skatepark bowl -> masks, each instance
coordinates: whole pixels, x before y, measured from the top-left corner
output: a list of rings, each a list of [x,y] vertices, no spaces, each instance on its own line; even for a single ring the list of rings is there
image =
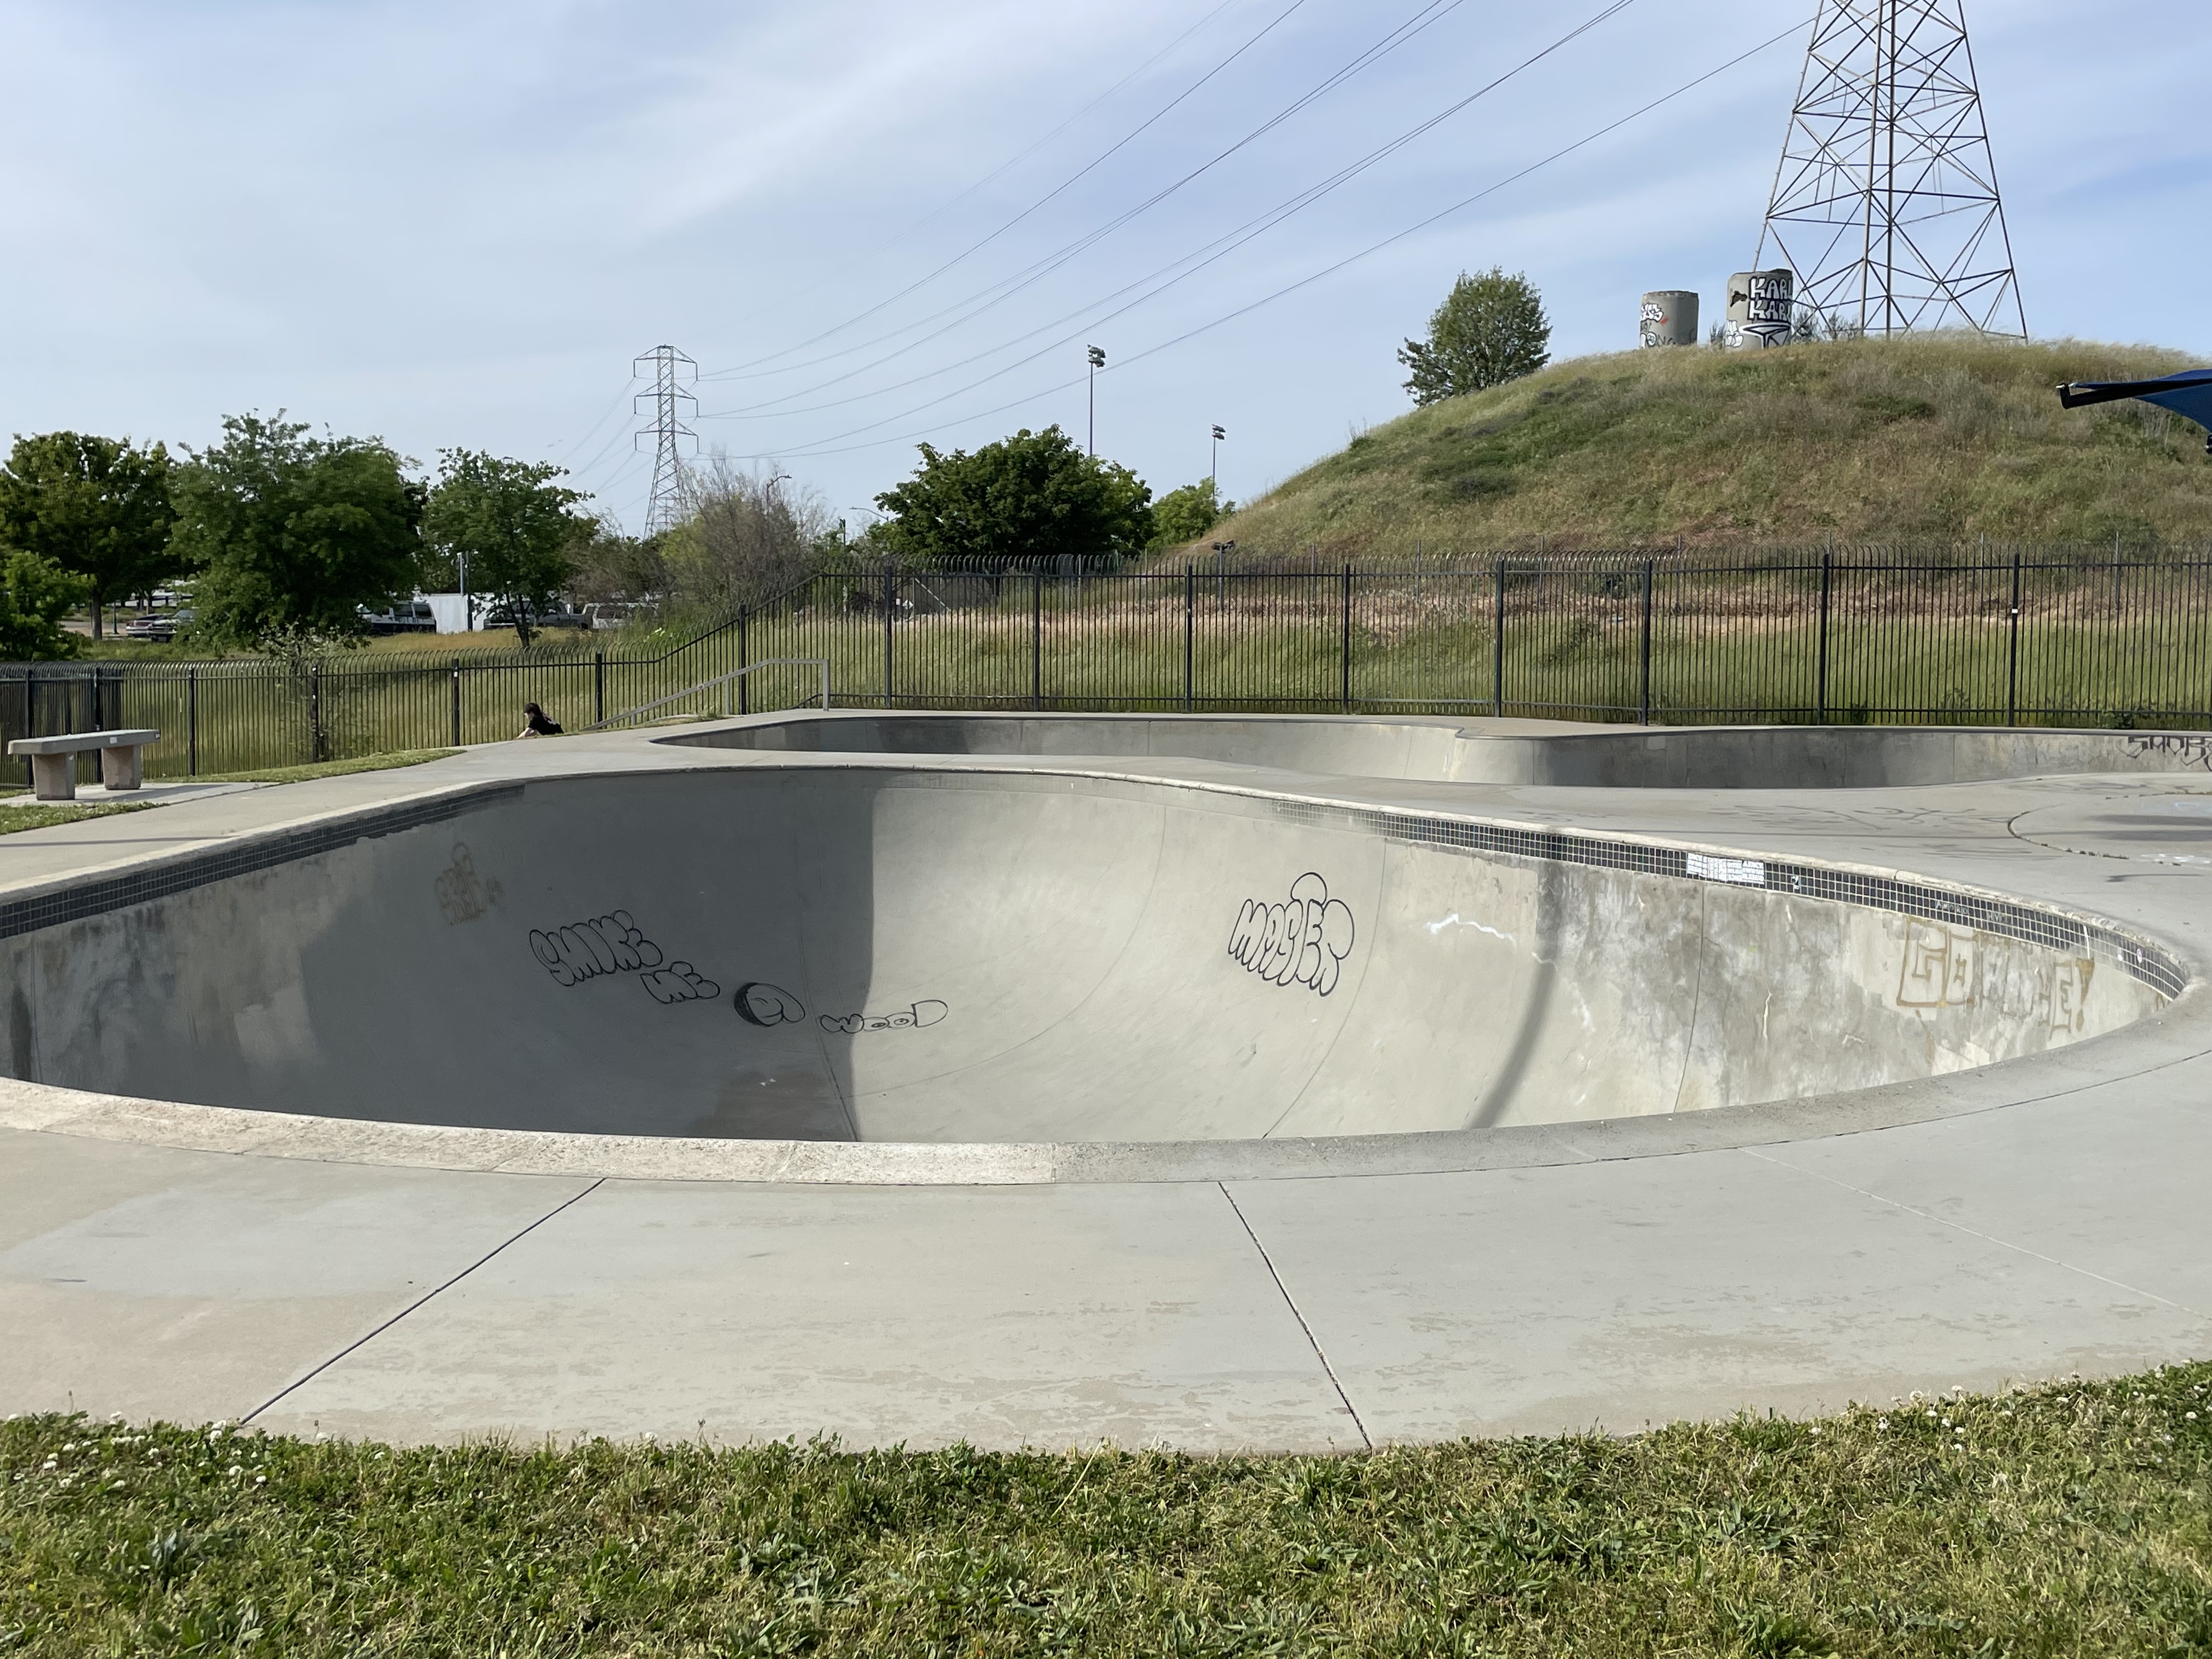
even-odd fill
[[[552,779],[459,796],[428,817],[202,882],[140,903],[119,903],[10,941],[16,1075],[106,1093],[349,1118],[594,1135],[920,1143],[1182,1142],[1395,1134],[1687,1112],[1857,1090],[2039,1053],[2120,1028],[2164,1005],[2180,970],[2148,944],[2045,909],[1838,870],[1136,781],[842,768]],[[1235,721],[1166,727],[1170,747],[1365,767],[1429,760],[1447,777],[1471,769],[1447,728]],[[1158,738],[1164,722],[793,721],[720,737],[921,745],[948,753],[1006,740],[1095,752],[1106,737]],[[389,1064],[397,1032],[423,1060],[395,1091]]]
[[[2136,833],[2159,846],[2197,834],[2209,744],[2189,734],[1791,728],[1664,731],[1429,719],[850,714],[776,716],[479,750],[422,768],[172,806],[150,817],[30,834],[0,905],[10,1000],[1,1149],[72,1138],[324,1163],[647,1182],[966,1187],[1205,1182],[1237,1205],[1232,1183],[1542,1167],[1766,1146],[1960,1119],[2171,1066],[2197,968],[2167,928],[2096,906]],[[349,1419],[405,1435],[514,1420],[486,1410]],[[856,1406],[829,1427],[927,1438],[945,1425]],[[1203,1444],[1242,1431],[1140,1412],[1119,1424]],[[1562,1421],[1614,1395],[1558,1388],[1511,1422]],[[1632,1397],[1721,1408],[1784,1395],[1734,1385]],[[2131,831],[2087,811],[2115,793],[2160,803]],[[996,1430],[951,1412],[945,1432],[1020,1438],[1061,1417]],[[2139,1348],[2084,1339],[2051,1352],[2133,1364]],[[549,1407],[538,1427],[651,1426]],[[1740,1262],[1773,1247],[1773,1216],[1726,1249]],[[2033,1342],[1998,1345],[1997,1370],[2039,1363]],[[2012,864],[1958,854],[1977,835]]]

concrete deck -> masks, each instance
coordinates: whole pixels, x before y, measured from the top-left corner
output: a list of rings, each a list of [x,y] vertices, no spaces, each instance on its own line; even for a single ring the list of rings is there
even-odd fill
[[[720,1164],[684,1143],[413,1127],[98,1097],[29,1081],[0,1085],[0,1412],[70,1409],[414,1440],[493,1434],[762,1437],[832,1431],[853,1443],[1121,1444],[1319,1449],[1408,1439],[1644,1424],[1745,1409],[1808,1412],[1919,1390],[2124,1370],[2212,1353],[2212,1003],[2199,985],[2147,1020],[2052,1052],[1840,1097],[1587,1126],[1568,1123],[1349,1142],[1110,1149],[824,1148],[772,1179],[740,1142]],[[1138,781],[1556,828],[1927,878],[2101,918],[2157,941],[2200,977],[2212,955],[2212,781],[2182,749],[2174,770],[2082,770],[1891,787],[1696,790],[1465,781],[1407,762],[1393,776],[1297,769],[1280,741],[1259,768],[1224,758],[1218,732],[1200,759],[1150,733],[1142,750],[900,756],[911,769]],[[513,779],[709,769],[881,768],[881,755],[672,744],[631,734],[489,746],[432,765],[202,799],[0,839],[0,903],[375,808]],[[1367,763],[1342,729],[1328,736],[1328,763]]]

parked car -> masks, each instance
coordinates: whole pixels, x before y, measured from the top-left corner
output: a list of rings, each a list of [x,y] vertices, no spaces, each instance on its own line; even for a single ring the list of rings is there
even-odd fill
[[[436,626],[434,614],[428,604],[419,599],[397,604],[388,611],[374,613],[363,612],[370,634],[379,635],[413,632],[434,632]]]
[[[188,609],[168,615],[152,615],[138,617],[120,626],[119,634],[124,639],[162,643],[172,642],[179,632],[188,629],[195,614]]]
[[[533,609],[529,614],[532,625],[539,629],[569,629],[585,630],[592,627],[591,618],[582,612],[562,605],[540,611]],[[500,604],[488,610],[480,620],[480,628],[489,630],[515,627],[516,620],[514,607]]]

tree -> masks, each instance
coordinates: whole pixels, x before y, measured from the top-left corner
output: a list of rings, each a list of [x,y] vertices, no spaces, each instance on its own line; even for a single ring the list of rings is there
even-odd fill
[[[1121,465],[1087,456],[1056,425],[1036,434],[1027,430],[975,452],[945,454],[921,444],[922,464],[908,481],[877,496],[877,503],[895,517],[884,532],[896,556],[920,563],[953,567],[1076,557],[1116,561],[1135,556],[1151,543],[1154,526],[1150,489],[1140,478]]]
[[[1151,544],[1152,550],[1162,550],[1193,543],[1207,534],[1218,520],[1237,510],[1235,502],[1218,500],[1216,481],[1212,477],[1172,490],[1159,499],[1153,507],[1154,532]]]
[[[0,659],[21,661],[74,657],[80,652],[79,638],[61,627],[63,618],[85,601],[89,590],[84,580],[27,550],[0,548]]]
[[[576,549],[593,534],[595,525],[571,510],[588,496],[556,483],[566,471],[550,463],[530,463],[459,449],[443,451],[441,479],[429,494],[423,517],[423,533],[432,547],[465,568],[467,589],[508,609],[521,643],[531,643],[536,616],[549,609],[573,574]]]
[[[424,489],[402,472],[406,463],[379,439],[307,438],[307,426],[283,421],[282,411],[271,421],[253,415],[225,418],[223,442],[190,456],[173,474],[176,551],[202,573],[195,594],[196,630],[214,639],[294,654],[366,635],[365,611],[385,610],[414,586],[420,556]]]
[[[0,541],[78,578],[91,599],[94,637],[101,637],[106,605],[152,589],[182,569],[171,548],[170,459],[161,443],[141,448],[126,441],[63,431],[15,439],[8,461],[0,469]]]
[[[1413,372],[1405,386],[1419,405],[1492,387],[1535,372],[1547,364],[1551,328],[1538,292],[1524,274],[1509,276],[1495,267],[1478,276],[1462,274],[1445,301],[1432,315],[1426,343],[1407,339],[1397,359]]]
[[[817,544],[829,530],[831,518],[817,496],[797,486],[787,474],[743,471],[719,453],[684,474],[682,499],[683,520],[668,533],[663,551],[672,585],[683,602],[721,614],[772,598],[803,580],[817,566]]]

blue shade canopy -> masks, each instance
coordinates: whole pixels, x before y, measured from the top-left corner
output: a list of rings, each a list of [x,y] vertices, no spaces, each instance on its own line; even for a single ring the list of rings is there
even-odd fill
[[[2063,404],[2069,409],[2134,398],[2171,410],[2212,430],[2212,369],[2194,369],[2154,380],[2106,383],[2071,383],[2057,389]],[[2212,450],[2212,437],[2208,437],[2208,450]]]

